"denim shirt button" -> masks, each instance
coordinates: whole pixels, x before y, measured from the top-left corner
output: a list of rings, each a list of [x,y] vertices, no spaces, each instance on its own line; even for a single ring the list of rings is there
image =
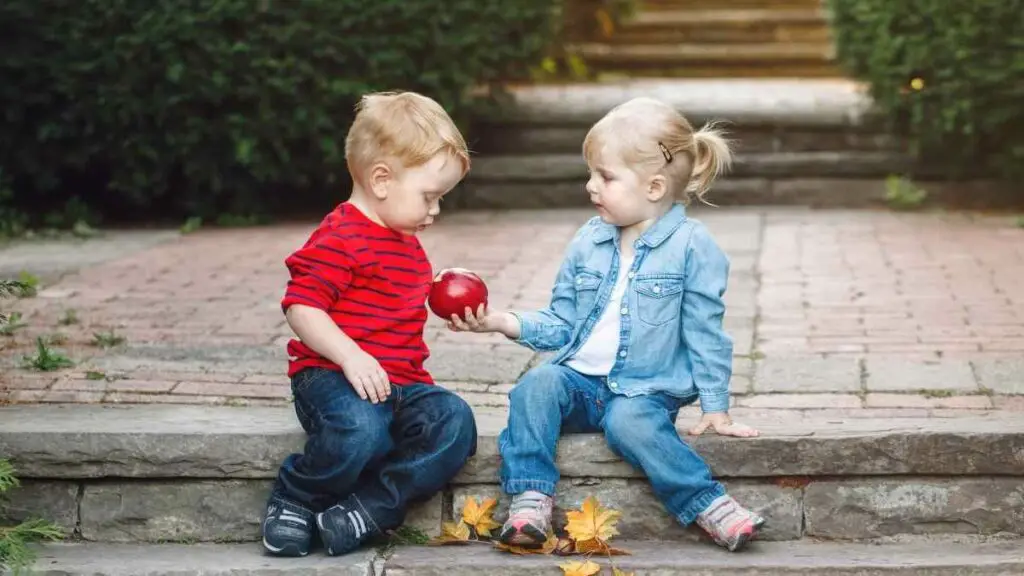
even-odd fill
[[[631,271],[627,275],[629,279],[633,279],[635,276],[635,272]]]
[[[655,285],[653,288],[653,292],[656,293],[660,293],[661,290],[660,285]]]
[[[619,356],[624,358],[625,357],[627,356],[627,352],[626,350],[622,350],[619,352]]]
[[[621,314],[623,315],[627,315],[628,313],[628,309],[627,307],[623,307],[621,310]]]
[[[609,388],[614,389],[616,389],[618,386],[617,382],[616,382],[613,381],[609,383]]]

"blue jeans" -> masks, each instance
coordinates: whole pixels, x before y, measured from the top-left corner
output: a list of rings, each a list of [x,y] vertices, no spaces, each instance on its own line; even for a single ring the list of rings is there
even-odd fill
[[[381,532],[402,525],[409,504],[429,499],[446,485],[476,451],[477,433],[473,412],[465,401],[444,388],[421,384],[393,387],[390,397],[379,405],[361,399],[342,373],[318,368],[308,368],[292,378],[295,412],[308,435],[303,454],[290,454],[281,465],[273,494],[302,504],[318,512],[354,494]]]
[[[518,494],[528,490],[538,491],[553,497],[559,476],[555,463],[556,445],[560,434],[603,432],[610,449],[648,477],[654,492],[668,511],[683,525],[688,525],[718,497],[725,494],[724,486],[712,479],[711,471],[703,460],[679,435],[674,423],[679,410],[688,401],[663,394],[650,394],[630,398],[612,393],[603,378],[584,375],[562,365],[545,364],[528,371],[510,393],[510,413],[507,427],[499,437],[502,488],[507,494]]]

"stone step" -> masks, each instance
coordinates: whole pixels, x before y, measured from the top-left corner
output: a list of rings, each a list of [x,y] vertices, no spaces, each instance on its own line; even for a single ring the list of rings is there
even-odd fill
[[[28,574],[39,576],[291,576],[434,576],[505,576],[563,574],[557,565],[582,559],[578,557],[538,556],[510,556],[485,546],[457,547],[397,547],[388,557],[368,550],[341,557],[330,557],[316,552],[304,558],[274,558],[263,555],[256,544],[159,544],[143,545],[76,543],[40,545],[36,564]],[[722,574],[741,576],[817,576],[825,573],[837,576],[1005,576],[1024,573],[1024,557],[1020,553],[1021,543],[1010,540],[965,541],[939,537],[925,541],[879,544],[808,542],[777,543],[755,542],[744,553],[728,554],[708,544],[615,541],[631,555],[615,557],[615,566],[637,576],[707,576]],[[595,556],[593,560],[605,567],[602,574],[610,574],[609,560]]]
[[[649,79],[653,80],[678,79],[695,80],[699,79],[716,80],[740,77],[751,79],[797,79],[806,80],[843,78],[846,74],[838,65],[817,62],[773,64],[737,63],[726,66],[719,64],[688,64],[684,66],[663,65],[625,68],[607,65],[588,63],[598,82],[604,82],[624,79],[641,80]]]
[[[934,205],[969,207],[1013,206],[1013,188],[1006,184],[983,180],[958,181],[944,180],[939,165],[913,162],[904,154],[883,148],[815,151],[744,152],[741,146],[729,174],[714,185],[708,199],[715,205],[790,205],[859,208],[884,206],[887,192],[886,179],[891,175],[912,173],[916,184],[928,192],[928,202]],[[457,207],[466,209],[561,208],[589,206],[584,187],[588,177],[586,164],[581,153],[484,156],[475,159],[473,169],[454,198]],[[867,144],[872,138],[866,137],[860,143]]]
[[[756,543],[743,553],[728,554],[707,544],[685,545],[650,542],[625,542],[620,545],[632,554],[614,558],[614,565],[625,572],[639,576],[707,576],[727,574],[734,576],[905,576],[1006,576],[1024,571],[1024,557],[1020,553],[1021,542],[993,542],[959,544],[938,540],[933,542],[882,545],[819,543]],[[464,549],[452,548],[402,547],[385,562],[385,575],[390,576],[475,576],[482,573],[491,576],[517,576],[521,574],[561,574],[558,565],[581,558],[567,558],[530,556],[510,558],[507,554],[482,547]],[[601,574],[612,574],[609,559],[593,556],[592,560],[604,567]]]
[[[305,438],[290,408],[163,406],[24,405],[0,408],[0,453],[11,460],[25,485],[11,493],[10,520],[39,515],[69,528],[76,537],[91,541],[122,542],[245,542],[258,540],[260,516],[279,463],[289,452],[300,451]],[[763,537],[770,542],[815,538],[854,540],[911,534],[952,533],[980,535],[1024,534],[1024,419],[1014,414],[930,419],[815,418],[772,417],[770,413],[750,421],[763,432],[758,438],[686,437],[733,494],[770,519]],[[624,513],[619,527],[623,538],[693,541],[697,531],[682,528],[662,509],[642,475],[609,451],[601,435],[570,435],[560,440],[557,459],[563,478],[558,487],[556,525],[563,525],[565,509],[576,508],[589,495]],[[500,499],[495,519],[502,520],[507,500],[497,485],[497,437],[506,419],[501,410],[478,409],[479,449],[444,493],[410,511],[408,525],[436,535],[442,520],[458,512],[468,497]]]
[[[762,43],[713,44],[709,43],[649,44],[618,44],[590,43],[580,44],[572,47],[582,56],[589,66],[600,68],[617,68],[633,70],[648,68],[684,68],[700,66],[715,66],[725,71],[734,66],[780,66],[792,64],[831,65],[834,59],[834,50],[831,45],[814,42],[810,43],[786,42],[768,42]]]
[[[544,85],[512,87],[501,107],[494,109],[485,119],[511,126],[590,126],[613,107],[631,98],[645,96],[658,98],[674,106],[698,125],[710,119],[728,121],[730,127],[770,127],[787,131],[799,128],[812,128],[824,130],[874,129],[879,132],[878,117],[864,86],[847,80],[751,79],[752,78],[697,80],[688,79],[654,80],[643,79],[591,84]],[[580,141],[574,151],[579,151]]]
[[[820,9],[823,5],[823,0],[642,0],[637,7],[637,12],[656,11],[671,11],[683,9],[698,11],[713,9],[752,9],[756,8],[785,10],[797,8],[812,9]]]
[[[652,12],[641,12],[621,24],[606,41],[613,44],[704,43],[737,43],[808,42],[828,46],[831,42],[831,33],[822,10],[818,9],[719,9],[699,11],[681,9]]]

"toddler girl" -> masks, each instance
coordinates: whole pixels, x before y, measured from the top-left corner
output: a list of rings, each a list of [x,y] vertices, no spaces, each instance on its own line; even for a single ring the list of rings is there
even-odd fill
[[[603,431],[611,449],[647,476],[656,495],[671,514],[685,526],[695,522],[719,544],[734,552],[756,536],[765,519],[737,504],[712,477],[709,467],[677,433],[675,422],[679,409],[698,400],[704,416],[690,432],[697,435],[710,427],[720,434],[746,437],[758,434],[752,428],[731,422],[728,412],[733,343],[722,327],[729,261],[702,223],[688,218],[684,206],[693,197],[702,200],[712,182],[730,163],[731,153],[725,140],[710,126],[694,132],[690,123],[670,106],[650,98],[638,98],[617,106],[591,128],[582,146],[591,176],[585,188],[599,215],[581,227],[567,248],[547,309],[521,313],[466,309],[465,320],[453,315],[448,328],[458,331],[499,332],[531,349],[557,351],[552,359],[526,373],[511,392],[509,422],[499,438],[502,489],[513,497],[509,517],[499,537],[508,545],[539,546],[551,532],[552,499],[559,476],[555,465],[556,443],[561,433]]]

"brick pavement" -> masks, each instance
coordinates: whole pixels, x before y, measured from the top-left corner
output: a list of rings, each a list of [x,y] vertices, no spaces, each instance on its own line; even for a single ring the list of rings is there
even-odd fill
[[[770,413],[777,417],[810,411],[858,416],[951,416],[995,410],[1024,411],[1024,279],[1024,231],[1007,218],[974,215],[733,208],[698,211],[733,259],[726,325],[735,340],[735,414]],[[0,402],[196,403],[254,405],[288,403],[284,345],[290,335],[278,305],[286,275],[281,260],[309,234],[310,222],[249,229],[201,231],[190,235],[124,236],[121,249],[92,252],[78,271],[65,251],[16,244],[0,251],[0,271],[23,265],[31,253],[33,267],[55,271],[36,297],[3,303],[23,315],[27,326],[0,340]],[[436,268],[458,265],[476,270],[488,281],[495,307],[529,308],[544,305],[565,244],[588,211],[561,211],[460,213],[449,215],[423,238]],[[541,358],[494,335],[448,334],[440,320],[432,319],[427,330],[434,376],[482,409],[501,409],[515,377]],[[72,368],[43,373],[21,367],[23,356],[34,354],[39,335],[75,362]],[[106,348],[96,345],[96,334],[125,338],[123,343]],[[67,323],[69,309],[74,311],[78,323]]]

